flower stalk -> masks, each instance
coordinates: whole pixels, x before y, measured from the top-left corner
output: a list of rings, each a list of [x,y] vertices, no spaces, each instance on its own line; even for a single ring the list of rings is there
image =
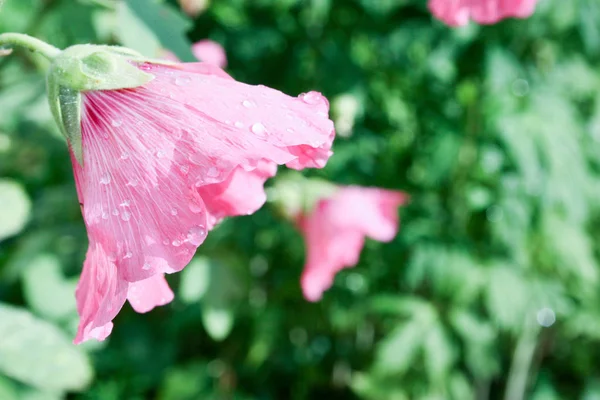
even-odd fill
[[[26,49],[39,54],[49,60],[53,60],[61,51],[61,50],[34,37],[25,34],[17,33],[4,33],[0,35],[0,49],[6,50],[15,47],[22,47]]]

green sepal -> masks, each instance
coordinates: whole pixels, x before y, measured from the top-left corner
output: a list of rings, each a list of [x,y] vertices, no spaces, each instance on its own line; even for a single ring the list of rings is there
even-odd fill
[[[82,133],[81,130],[81,94],[77,91],[60,85],[53,75],[48,75],[47,87],[50,109],[61,132],[67,140],[76,159],[80,165],[83,165]]]
[[[53,61],[49,74],[55,77],[59,85],[78,91],[114,90],[119,89],[140,87],[154,79],[153,75],[143,71],[132,64],[131,60],[141,58],[136,53],[128,49],[108,46],[82,45],[77,45],[68,48],[59,54]]]

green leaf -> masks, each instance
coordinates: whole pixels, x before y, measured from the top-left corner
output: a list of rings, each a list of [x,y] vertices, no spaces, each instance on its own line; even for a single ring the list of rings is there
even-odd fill
[[[35,387],[41,390],[52,391],[80,391],[86,388],[91,381],[93,374],[88,358],[82,349],[72,344],[65,334],[53,325],[37,318],[27,311],[8,305],[0,304],[0,358],[0,372],[8,376]]]
[[[190,27],[190,21],[177,10],[159,0],[124,0],[118,4],[117,9],[118,15],[117,34],[124,46],[132,48],[149,57],[162,57],[161,49],[171,50],[182,62],[190,62],[197,61],[191,51],[191,44],[187,38],[186,32]]]
[[[31,210],[31,202],[23,187],[18,183],[14,181],[6,179],[0,179],[0,241],[18,233],[24,228],[29,219]]]
[[[7,378],[0,375],[0,399],[7,400],[19,400],[18,393],[15,385],[12,381]]]
[[[413,319],[407,323],[398,325],[394,330],[378,343],[376,353],[374,365],[375,370],[381,373],[390,374],[402,374],[407,371],[415,359],[423,343],[425,330],[422,324],[419,320]]]
[[[486,305],[491,318],[496,321],[501,328],[518,331],[524,323],[527,312],[530,311],[530,289],[524,276],[515,270],[501,265],[496,265],[489,270],[488,281],[488,287],[486,293]]]
[[[62,275],[62,270],[58,259],[52,255],[40,255],[34,259],[26,269],[23,276],[24,292],[29,306],[37,313],[42,316],[52,320],[63,320],[75,314],[76,310],[75,295],[76,282],[67,282]]]

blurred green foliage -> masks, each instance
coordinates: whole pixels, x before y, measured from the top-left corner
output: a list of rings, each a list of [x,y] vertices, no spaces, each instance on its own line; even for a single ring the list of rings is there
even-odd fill
[[[88,246],[65,145],[52,121],[45,98],[44,77],[45,61],[19,51],[0,61],[0,399],[144,399],[315,399],[319,398],[412,399],[600,399],[600,297],[599,289],[600,153],[600,4],[595,0],[542,0],[529,20],[507,20],[494,26],[451,29],[430,17],[424,0],[215,0],[194,20],[183,15],[173,0],[6,0],[0,11],[0,31],[27,32],[60,47],[78,43],[120,43],[155,57],[165,47],[184,60],[192,60],[189,43],[209,37],[226,47],[230,73],[240,81],[271,86],[293,95],[313,89],[330,97],[338,134],[334,156],[324,170],[305,173],[341,184],[360,184],[405,190],[411,197],[410,205],[402,209],[402,229],[392,244],[367,243],[358,267],[342,272],[319,304],[304,302],[298,284],[304,258],[303,239],[274,206],[268,204],[255,215],[228,220],[212,233],[184,273],[168,277],[177,294],[174,303],[140,316],[126,306],[116,319],[114,332],[106,342],[71,346],[77,320],[72,292]]]

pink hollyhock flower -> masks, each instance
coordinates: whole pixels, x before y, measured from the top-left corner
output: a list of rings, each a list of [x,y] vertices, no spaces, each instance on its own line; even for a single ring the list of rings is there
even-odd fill
[[[193,54],[198,60],[209,63],[223,69],[227,66],[227,57],[224,48],[219,43],[206,39],[194,43],[191,48]],[[172,61],[178,62],[179,60],[173,53],[167,50],[164,50],[162,58]]]
[[[333,124],[328,117],[329,102],[321,95],[313,91],[294,98],[268,87],[247,85],[236,81],[220,69],[207,63],[179,64],[172,66],[140,62],[139,69],[154,76],[150,82],[132,89],[82,91],[81,128],[82,164],[71,144],[72,160],[78,195],[89,238],[89,248],[76,295],[81,320],[75,342],[79,343],[92,338],[103,340],[111,332],[113,320],[127,299],[137,312],[145,312],[174,298],[162,274],[177,272],[186,266],[214,224],[224,217],[254,213],[265,202],[264,181],[275,174],[277,165],[286,164],[289,168],[323,167],[332,153],[330,149],[335,134]]]
[[[310,301],[319,301],[324,291],[331,287],[335,274],[344,268],[357,265],[366,236],[382,242],[391,241],[397,233],[399,221],[397,211],[399,206],[405,203],[407,197],[401,192],[372,188],[349,186],[341,188],[328,198],[321,199],[309,215],[301,215],[298,220],[299,226],[305,237],[307,249],[306,264],[301,279],[301,284],[305,298]]]
[[[433,15],[447,24],[451,26],[465,26],[471,19],[480,24],[493,24],[505,18],[513,17],[522,18],[529,17],[534,11],[537,0],[429,0],[429,8]]]
[[[227,59],[225,51],[222,46],[218,43],[211,40],[205,39],[197,42],[192,45],[192,52],[197,59],[201,61],[210,63],[217,66],[224,69],[227,65]]]

